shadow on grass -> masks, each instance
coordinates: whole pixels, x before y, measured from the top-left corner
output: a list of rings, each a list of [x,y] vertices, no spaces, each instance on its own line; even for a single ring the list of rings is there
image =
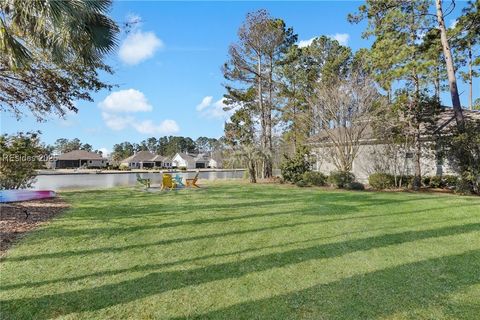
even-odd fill
[[[480,230],[480,223],[473,223],[459,226],[420,231],[412,231],[333,243],[325,244],[264,255],[233,262],[214,265],[196,269],[160,272],[153,272],[142,277],[118,283],[83,289],[71,292],[52,294],[39,297],[7,300],[0,301],[2,312],[15,318],[28,318],[34,313],[36,319],[43,319],[78,312],[98,310],[107,307],[133,301],[153,295],[172,290],[207,283],[212,281],[238,277],[251,273],[289,265],[309,260],[335,257],[358,251],[367,250],[424,239],[471,232]],[[476,264],[472,270],[477,270],[480,266],[480,260],[468,259]],[[139,271],[142,267],[134,267],[131,271]],[[398,272],[394,271],[386,271],[393,275]],[[470,281],[469,275],[462,275]],[[461,280],[458,285],[462,285]]]
[[[105,221],[113,216],[121,218],[126,205],[130,211],[127,216],[148,216],[150,212],[161,211],[165,212],[172,211],[176,213],[188,213],[198,211],[219,211],[232,208],[239,209],[288,203],[293,204],[297,202],[302,203],[314,202],[319,205],[336,210],[337,214],[356,212],[360,207],[377,206],[433,199],[429,197],[415,195],[410,195],[405,199],[405,195],[391,194],[356,193],[341,191],[307,190],[307,192],[291,188],[274,188],[269,186],[268,191],[261,187],[256,186],[247,188],[217,187],[206,190],[202,190],[212,203],[202,203],[203,198],[201,194],[180,193],[172,196],[159,197],[152,195],[139,194],[126,190],[117,191],[114,196],[104,192],[99,195],[92,195],[90,191],[85,191],[81,195],[71,198],[77,200],[87,209],[99,209],[108,208],[109,210],[101,215],[91,210],[86,210],[82,213],[76,214],[77,218],[81,218]],[[160,202],[153,205],[144,205],[145,202],[151,202],[152,200]],[[229,199],[228,203],[223,204],[215,199],[224,200]],[[181,203],[172,204],[172,201],[185,201]],[[384,199],[385,195],[389,198]]]
[[[477,320],[480,309],[479,305],[468,305],[450,301],[448,295],[469,286],[480,283],[480,251],[470,251],[465,253],[407,264],[315,286],[307,289],[266,299],[237,304],[227,308],[200,315],[187,317],[190,319],[305,319],[374,319],[386,317],[396,314],[403,313],[406,319],[436,318],[428,308],[434,305],[452,318],[457,318],[460,314],[462,319]],[[188,318],[175,318],[179,320]]]
[[[391,228],[380,227],[379,228],[357,231],[351,231],[329,236],[310,238],[305,240],[291,241],[283,242],[279,244],[257,247],[223,253],[217,253],[190,258],[177,260],[158,264],[150,264],[138,265],[134,267],[92,273],[79,276],[34,282],[19,283],[8,285],[0,285],[0,289],[7,290],[25,287],[30,288],[56,283],[65,282],[73,282],[85,279],[116,275],[123,273],[145,271],[152,271],[167,267],[178,266],[184,264],[215,258],[219,258],[239,255],[249,253],[253,253],[268,249],[277,249],[287,246],[312,243],[316,241],[331,239],[342,236],[366,233],[376,231],[394,229],[397,227]],[[453,220],[458,222],[458,219],[446,219],[448,220],[436,221],[439,222],[451,221]],[[463,224],[460,228],[465,228]]]
[[[70,256],[104,253],[120,252],[131,249],[145,248],[155,246],[177,244],[185,242],[247,234],[301,226],[314,225],[347,220],[365,219],[377,217],[388,216],[411,214],[420,214],[418,213],[433,211],[446,208],[442,207],[440,208],[431,208],[423,210],[411,211],[383,214],[366,215],[350,217],[344,217],[292,223],[284,223],[277,225],[250,229],[216,233],[187,237],[161,240],[156,242],[112,247],[105,247],[90,249],[55,252],[51,253],[44,253],[33,255],[6,257],[2,261],[23,261],[39,259],[58,258],[66,258]],[[93,230],[64,230],[57,228],[54,236],[60,238],[63,233],[72,231],[77,235],[89,235],[94,236],[97,234],[107,235],[111,236],[135,231],[162,228],[162,225],[142,225],[140,226],[113,228],[96,228]],[[281,213],[273,213],[267,214],[264,216],[285,214],[286,215],[295,213],[298,211],[289,211]]]
[[[78,220],[78,215],[86,221],[90,220],[87,216],[97,221],[103,221],[109,224],[121,225],[121,227],[115,227],[109,226],[97,228],[63,228],[57,225],[49,226],[35,236],[37,240],[45,239],[51,236],[48,231],[53,230],[55,238],[85,236],[91,237],[100,234],[104,236],[113,236],[128,232],[132,232],[164,228],[191,226],[255,218],[274,217],[284,215],[307,215],[327,218],[317,223],[337,221],[409,214],[445,209],[451,206],[446,206],[417,210],[409,210],[401,212],[392,212],[390,207],[388,213],[376,213],[344,218],[328,218],[334,216],[352,215],[360,212],[368,206],[376,206],[374,213],[386,211],[382,205],[398,204],[402,202],[430,199],[416,196],[411,199],[395,199],[379,200],[368,193],[361,197],[344,192],[339,193],[324,193],[320,195],[302,196],[301,201],[297,201],[293,198],[264,200],[259,201],[249,200],[248,202],[223,204],[199,204],[197,199],[190,201],[185,200],[185,204],[166,205],[162,204],[140,205],[134,203],[111,205],[108,210],[103,210],[104,205],[96,210],[88,208],[84,209],[76,209],[75,217],[70,217],[72,221]],[[269,211],[264,213],[255,213],[224,215],[216,217],[158,223],[154,216],[173,216],[182,217],[182,213],[200,212],[204,211],[210,215],[217,211],[223,212],[233,208],[238,212],[250,212],[255,208],[262,208]],[[292,205],[312,202],[317,201],[306,208],[301,208],[291,211],[278,211],[279,206],[286,204]],[[141,225],[133,225],[116,220],[136,218],[145,219]],[[477,203],[469,203],[457,207],[466,207],[480,205]],[[104,199],[96,199],[97,202],[104,203]],[[298,224],[289,224],[285,227],[294,226]],[[175,212],[175,214],[169,214],[165,212]],[[266,228],[252,230],[261,231]],[[344,204],[352,201],[352,204]]]

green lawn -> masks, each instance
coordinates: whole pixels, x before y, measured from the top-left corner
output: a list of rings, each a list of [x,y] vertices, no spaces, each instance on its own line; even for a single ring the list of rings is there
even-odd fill
[[[61,193],[73,205],[69,211],[28,236],[15,246],[1,263],[1,283],[0,306],[2,319],[44,319],[51,318],[74,319],[169,319],[173,318],[254,319],[480,319],[480,198],[429,194],[328,191],[314,188],[299,188],[282,185],[255,185],[228,183],[215,183],[201,189],[164,193],[148,193],[133,189],[122,189]]]

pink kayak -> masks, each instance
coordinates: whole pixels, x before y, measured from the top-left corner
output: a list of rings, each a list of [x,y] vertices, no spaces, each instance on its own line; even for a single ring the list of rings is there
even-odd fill
[[[0,203],[21,201],[36,200],[51,198],[55,197],[56,195],[55,191],[47,190],[0,190]]]

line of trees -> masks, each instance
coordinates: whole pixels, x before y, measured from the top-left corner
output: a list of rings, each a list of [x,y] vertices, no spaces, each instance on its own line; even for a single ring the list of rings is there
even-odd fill
[[[229,47],[229,57],[223,68],[226,84],[225,102],[232,115],[225,127],[225,138],[232,154],[241,159],[249,171],[253,183],[256,177],[268,178],[272,176],[272,167],[280,152],[291,155],[316,136],[323,136],[330,145],[330,157],[339,171],[349,171],[367,125],[371,126],[377,135],[397,146],[401,145],[413,153],[415,178],[413,184],[416,189],[420,186],[422,172],[420,166],[424,148],[421,136],[437,133],[437,116],[441,109],[440,97],[442,92],[450,92],[456,126],[449,126],[448,137],[468,136],[464,141],[476,141],[479,131],[466,122],[456,80],[461,79],[469,85],[469,109],[475,109],[473,80],[478,74],[480,59],[478,55],[480,31],[479,1],[469,1],[454,26],[447,28],[445,21],[455,6],[455,1],[427,0],[414,1],[404,0],[368,0],[347,18],[352,23],[369,22],[363,37],[375,39],[370,49],[361,49],[354,53],[351,49],[326,36],[319,36],[307,46],[299,47],[293,28],[287,26],[283,20],[272,17],[264,10],[249,13],[238,31],[238,40]],[[470,172],[479,155],[467,142],[457,154],[460,173]],[[478,173],[472,173],[471,182],[478,178]]]
[[[165,156],[173,156],[178,152],[194,154],[201,153],[210,153],[219,152],[224,149],[224,138],[219,139],[202,136],[194,140],[190,137],[174,136],[164,136],[159,138],[151,137],[138,143],[126,141],[114,145],[111,156],[113,160],[118,161],[122,160],[140,151],[148,151],[154,154]],[[103,155],[102,150],[93,149],[92,145],[83,142],[77,138],[72,139],[60,138],[51,145],[46,144],[42,146],[43,153],[48,155],[61,154],[76,150],[84,150],[90,152],[94,152]]]
[[[179,152],[195,154],[193,153],[209,153],[222,151],[223,139],[210,138],[202,136],[194,140],[190,137],[174,136],[164,136],[159,138],[151,137],[138,143],[132,143],[127,141],[114,145],[112,155],[113,160],[119,161],[128,157],[139,151],[149,151],[152,153],[170,157]]]

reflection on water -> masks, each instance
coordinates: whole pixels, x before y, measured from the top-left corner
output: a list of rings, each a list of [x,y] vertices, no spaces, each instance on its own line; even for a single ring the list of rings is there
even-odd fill
[[[131,186],[135,185],[137,180],[135,171],[126,173],[76,174],[42,175],[37,176],[37,180],[32,187],[34,189],[52,190],[71,189],[106,188],[121,186]],[[224,179],[237,179],[242,178],[244,174],[244,170],[237,170],[233,171],[202,171],[199,175],[199,179],[213,180]],[[141,178],[150,178],[152,181],[152,185],[161,185],[161,173],[155,172],[149,172],[147,173],[140,173]],[[193,178],[196,172],[179,172],[172,175],[179,174],[183,179],[188,178]]]

